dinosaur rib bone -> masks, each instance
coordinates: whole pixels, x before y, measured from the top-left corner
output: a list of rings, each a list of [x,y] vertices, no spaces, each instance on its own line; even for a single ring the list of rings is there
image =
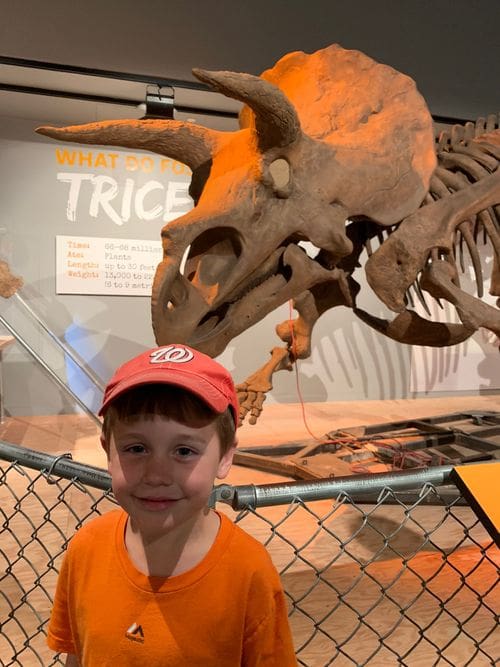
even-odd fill
[[[443,261],[436,261],[427,267],[421,279],[422,286],[436,299],[444,298],[455,306],[460,317],[466,328],[474,330],[484,327],[500,337],[500,310],[462,291],[453,284],[449,264]]]
[[[439,347],[454,345],[462,342],[471,336],[477,329],[462,324],[434,322],[426,320],[413,311],[406,310],[399,314],[391,321],[376,317],[359,308],[355,308],[354,313],[364,322],[380,333],[398,342],[406,344]]]
[[[450,253],[454,229],[463,221],[500,201],[500,171],[445,198],[424,206],[404,220],[400,226],[368,260],[365,268],[368,281],[375,293],[392,311],[401,312],[405,310],[404,295],[424,266],[433,248],[447,249]],[[393,267],[393,271],[387,271],[387,267]]]

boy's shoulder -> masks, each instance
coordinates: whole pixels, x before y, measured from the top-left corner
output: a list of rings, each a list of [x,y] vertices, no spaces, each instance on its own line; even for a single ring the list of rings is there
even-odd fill
[[[122,509],[115,509],[107,512],[88,521],[78,529],[72,537],[69,543],[69,547],[73,550],[78,547],[81,548],[86,544],[95,546],[100,543],[105,539],[114,538],[116,528],[120,522],[124,520],[125,514]]]
[[[223,529],[229,532],[231,537],[227,544],[228,548],[233,551],[237,551],[247,562],[255,564],[258,567],[263,564],[271,564],[271,558],[265,546],[255,537],[251,535],[238,525],[233,522],[227,515],[220,513]]]

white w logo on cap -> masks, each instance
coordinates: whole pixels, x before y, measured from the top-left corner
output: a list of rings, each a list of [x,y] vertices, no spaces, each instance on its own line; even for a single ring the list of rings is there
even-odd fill
[[[192,351],[182,347],[177,347],[173,345],[164,347],[154,351],[150,355],[150,363],[157,363],[172,362],[175,363],[186,363],[193,359],[194,355]]]

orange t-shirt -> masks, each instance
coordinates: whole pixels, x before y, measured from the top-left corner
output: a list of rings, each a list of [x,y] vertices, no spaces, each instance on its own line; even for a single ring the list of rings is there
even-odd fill
[[[78,655],[82,667],[143,667],[149,665],[156,667],[291,667],[297,665],[287,617],[286,604],[279,576],[265,548],[222,514],[219,532],[213,545],[203,560],[191,570],[172,577],[149,577],[139,572],[129,559],[123,540],[127,516],[122,510],[114,510],[86,524],[72,538],[61,568],[47,638],[48,644],[54,651]]]

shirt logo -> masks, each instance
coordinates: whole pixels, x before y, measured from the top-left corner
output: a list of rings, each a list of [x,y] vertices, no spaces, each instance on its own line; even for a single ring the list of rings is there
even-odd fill
[[[150,358],[150,363],[162,363],[166,362],[181,363],[186,363],[193,359],[194,355],[191,351],[183,347],[177,347],[173,345],[161,348],[151,353]]]
[[[141,625],[136,624],[138,623],[133,623],[128,629],[125,634],[126,638],[133,641],[144,644],[144,633]]]

